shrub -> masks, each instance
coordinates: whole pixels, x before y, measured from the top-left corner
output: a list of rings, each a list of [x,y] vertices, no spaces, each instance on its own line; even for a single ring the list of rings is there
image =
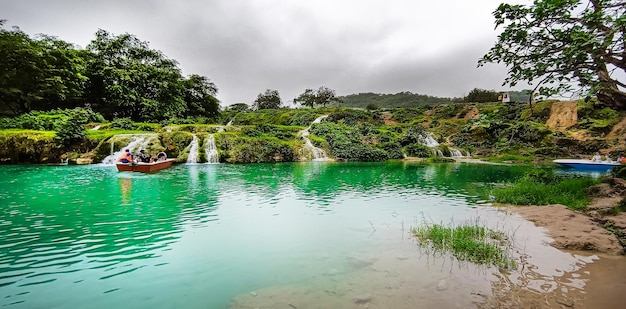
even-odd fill
[[[412,143],[414,144],[407,145],[405,148],[406,152],[408,156],[413,157],[426,158],[432,156],[432,150],[428,147],[419,143]]]
[[[76,143],[84,141],[87,133],[85,127],[85,125],[89,122],[89,118],[86,113],[80,110],[77,110],[72,113],[65,119],[57,122],[55,130],[56,132],[56,138],[61,145],[67,146]]]
[[[135,130],[137,126],[135,126],[130,118],[117,118],[113,120],[111,124],[111,128],[114,128],[126,130]]]
[[[424,127],[420,126],[412,126],[407,129],[399,140],[400,144],[404,146],[411,145],[409,144],[421,143],[423,142],[427,133]]]

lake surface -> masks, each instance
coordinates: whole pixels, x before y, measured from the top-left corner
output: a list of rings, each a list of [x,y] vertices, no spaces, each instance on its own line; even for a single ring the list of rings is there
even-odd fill
[[[412,308],[437,304],[441,308],[465,308],[493,296],[501,284],[512,284],[539,291],[583,288],[576,275],[560,280],[585,263],[585,259],[560,252],[546,245],[543,232],[516,216],[499,211],[477,197],[477,191],[483,184],[514,179],[528,167],[480,164],[353,163],[307,162],[301,163],[244,165],[182,164],[156,174],[118,173],[114,166],[0,166],[0,306],[8,308],[103,308],[116,307],[149,308],[340,308],[359,307],[368,303],[397,308]],[[494,268],[456,262],[448,256],[433,256],[420,248],[408,231],[424,222],[457,224],[467,220],[479,221],[515,236],[520,269],[505,273]]]

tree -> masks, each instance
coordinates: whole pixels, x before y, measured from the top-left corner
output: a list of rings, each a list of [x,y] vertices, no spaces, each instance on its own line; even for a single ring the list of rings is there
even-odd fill
[[[193,74],[187,78],[184,83],[185,87],[185,92],[184,99],[187,107],[185,112],[186,116],[198,116],[213,117],[219,115],[219,101],[215,96],[217,93],[217,88],[214,83],[210,82],[207,77]]]
[[[339,98],[336,97],[335,91],[324,86],[320,86],[317,90],[310,89],[306,89],[304,93],[301,94],[293,100],[294,103],[304,105],[302,106],[314,107],[314,105],[320,105],[325,106],[333,102],[342,102]]]
[[[300,104],[304,106],[309,106],[307,107],[313,108],[314,104],[316,103],[315,92],[313,89],[306,89],[304,92],[297,97],[292,100],[296,104]]]
[[[96,32],[96,38],[86,47],[92,54],[88,62],[88,98],[94,105],[93,109],[100,112],[108,118],[121,117],[129,117],[136,121],[141,120],[159,120],[181,116],[185,112],[186,106],[184,99],[185,85],[176,61],[165,57],[160,51],[150,49],[147,43],[141,41],[131,34],[125,34],[114,36],[106,31],[100,30]]]
[[[494,47],[479,60],[479,66],[489,63],[503,63],[507,65],[509,74],[503,83],[513,86],[521,80],[536,84],[534,91],[538,90],[540,94],[549,95],[574,91],[584,94],[597,96],[598,100],[607,106],[621,110],[626,109],[626,97],[624,75],[626,68],[625,34],[626,30],[626,5],[623,0],[535,0],[532,5],[514,5],[503,3],[493,12],[496,28],[503,27],[503,32],[499,35]]]
[[[76,50],[73,45],[50,36],[41,35],[35,40],[17,28],[11,30],[0,29],[0,103],[4,109],[8,109],[15,114],[27,113],[33,110],[49,110],[57,108],[73,107],[73,102],[82,96],[84,84],[86,80],[84,73],[85,67],[81,52]]]
[[[499,93],[493,90],[487,90],[477,88],[473,88],[465,98],[466,103],[467,102],[480,103],[493,102],[497,102],[499,98]]]
[[[266,109],[277,109],[281,107],[282,103],[281,99],[277,90],[272,90],[268,89],[263,93],[258,94],[257,98],[254,102],[254,106],[257,110]]]

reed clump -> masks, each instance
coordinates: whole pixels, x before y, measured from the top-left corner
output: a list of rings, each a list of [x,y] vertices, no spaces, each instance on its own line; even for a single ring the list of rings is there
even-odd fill
[[[492,265],[504,268],[515,268],[517,265],[511,256],[512,248],[512,236],[500,231],[495,231],[484,226],[478,221],[455,226],[445,226],[441,224],[424,224],[411,230],[412,234],[417,238],[421,245],[426,247],[436,253],[450,252],[457,259],[463,261],[469,261],[477,264]]]

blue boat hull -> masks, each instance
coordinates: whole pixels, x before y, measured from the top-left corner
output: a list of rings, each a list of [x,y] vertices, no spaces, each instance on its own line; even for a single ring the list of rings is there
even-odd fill
[[[612,169],[617,166],[621,165],[620,163],[612,162],[611,163],[607,162],[598,162],[589,160],[577,159],[560,159],[552,161],[562,166],[576,169],[580,170],[603,171],[607,171]]]

